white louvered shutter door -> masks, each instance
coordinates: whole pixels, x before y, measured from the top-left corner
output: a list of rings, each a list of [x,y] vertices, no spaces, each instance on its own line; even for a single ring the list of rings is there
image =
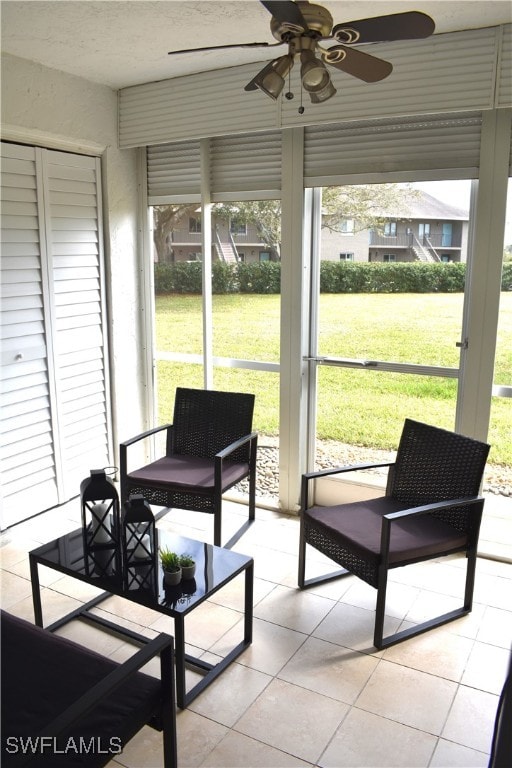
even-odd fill
[[[98,159],[85,156],[2,143],[2,380],[2,479],[3,507],[2,526],[7,526],[78,495],[80,482],[92,468],[102,468],[109,464],[109,411],[105,335],[103,327],[100,173]]]
[[[100,206],[99,162],[96,158],[53,151],[44,154],[46,190],[47,236],[48,250],[52,255],[53,304],[52,308],[54,365],[57,393],[59,428],[59,450],[64,498],[68,499],[77,494],[81,480],[89,474],[89,469],[105,467],[109,463],[105,341],[101,293],[102,262]]]
[[[2,144],[1,206],[2,254],[1,263],[2,293],[1,316],[2,339],[1,450],[1,471],[3,514],[3,525],[10,525],[58,502],[58,495],[54,449],[50,381],[47,355],[46,330],[48,319],[45,315],[43,293],[47,291],[45,242],[40,238],[41,189],[36,168],[36,150],[32,147]]]

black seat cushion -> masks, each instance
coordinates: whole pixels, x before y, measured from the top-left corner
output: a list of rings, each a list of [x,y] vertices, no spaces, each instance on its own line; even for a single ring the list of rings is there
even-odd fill
[[[65,638],[60,637],[2,611],[1,631],[2,643],[2,692],[1,722],[2,736],[2,765],[8,766],[12,759],[20,756],[13,753],[16,742],[6,740],[10,737],[35,737],[68,707],[120,665]],[[70,747],[64,754],[53,754],[53,750],[46,747],[35,765],[47,768],[81,766],[103,766],[116,755],[108,751],[119,752],[119,742],[123,745],[158,711],[161,694],[161,685],[159,680],[138,672],[103,700],[68,733],[58,737],[56,744],[59,750],[65,750],[68,743]],[[74,745],[83,745],[82,749],[77,752]]]
[[[383,515],[408,509],[411,505],[388,497],[379,498],[330,507],[315,506],[304,512],[304,523],[322,528],[327,536],[335,539],[339,545],[365,560],[378,563],[380,556],[382,521]],[[428,514],[399,520],[392,523],[390,542],[390,564],[396,564],[465,547],[467,536]]]
[[[128,477],[136,483],[152,485],[161,485],[172,484],[176,489],[204,491],[213,491],[214,485],[214,459],[191,456],[173,455],[164,457],[144,467],[129,473]],[[222,487],[229,487],[245,477],[248,473],[249,467],[247,463],[223,461]]]

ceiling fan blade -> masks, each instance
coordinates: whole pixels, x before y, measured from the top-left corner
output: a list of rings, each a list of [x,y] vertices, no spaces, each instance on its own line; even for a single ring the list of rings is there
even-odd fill
[[[213,50],[227,49],[231,48],[258,47],[273,47],[282,45],[282,43],[252,42],[254,43],[225,44],[227,45],[211,46],[189,49],[183,49],[168,52],[168,55],[203,52]]]
[[[376,82],[384,79],[391,73],[393,68],[391,63],[375,57],[353,48],[350,48],[343,45],[338,45],[330,48],[321,55],[324,62],[366,82]]]
[[[389,41],[426,38],[433,34],[435,27],[435,23],[431,17],[421,12],[411,11],[338,24],[333,27],[332,35],[342,43],[349,44],[358,44]]]
[[[261,4],[268,10],[277,21],[283,24],[291,24],[298,27],[304,31],[308,30],[308,25],[304,18],[298,5],[292,0],[260,0]]]

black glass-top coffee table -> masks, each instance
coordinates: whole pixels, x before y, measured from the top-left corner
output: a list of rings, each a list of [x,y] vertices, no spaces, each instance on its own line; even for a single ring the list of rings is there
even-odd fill
[[[196,562],[196,571],[194,580],[183,581],[177,587],[166,587],[163,582],[163,575],[159,563],[154,589],[125,589],[120,574],[107,573],[91,563],[84,548],[82,528],[38,547],[29,553],[35,623],[42,628],[43,620],[38,566],[42,565],[85,582],[103,591],[97,597],[48,626],[50,632],[75,618],[81,618],[140,643],[148,643],[148,638],[92,612],[93,608],[112,595],[116,595],[171,617],[174,621],[176,676],[176,699],[179,707],[184,708],[252,643],[254,563],[252,558],[226,549],[158,530],[159,547],[191,555]],[[244,633],[242,641],[215,665],[185,652],[185,616],[244,571],[245,575],[244,606]],[[185,675],[186,666],[202,674],[202,679],[186,692]]]

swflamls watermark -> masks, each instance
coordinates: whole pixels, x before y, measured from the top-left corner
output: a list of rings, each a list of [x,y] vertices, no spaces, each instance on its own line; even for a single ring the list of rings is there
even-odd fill
[[[121,738],[113,736],[106,740],[101,737],[92,737],[88,738],[71,736],[65,739],[51,736],[9,736],[4,738],[4,750],[9,754],[59,754],[68,755],[75,754],[79,755],[94,754],[120,754],[122,750]]]

